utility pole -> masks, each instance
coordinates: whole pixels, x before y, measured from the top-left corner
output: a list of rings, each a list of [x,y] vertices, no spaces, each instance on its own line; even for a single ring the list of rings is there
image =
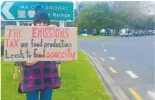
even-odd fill
[[[80,2],[76,1],[76,6],[77,18],[77,26],[78,28],[78,24],[80,23],[80,12],[79,3]],[[79,32],[78,31],[78,33],[79,33]]]

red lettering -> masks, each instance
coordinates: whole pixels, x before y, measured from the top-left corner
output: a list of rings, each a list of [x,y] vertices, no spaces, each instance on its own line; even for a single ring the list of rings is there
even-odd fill
[[[58,58],[61,58],[60,54],[63,52],[58,52]]]
[[[18,47],[18,43],[19,39],[14,39],[14,46],[15,48]]]
[[[53,51],[51,54],[51,58],[53,58],[55,56]]]
[[[58,58],[58,56],[56,52],[54,52],[54,57],[57,58]]]
[[[59,31],[54,34],[56,34],[56,38],[59,38],[60,30],[60,29],[57,30]]]
[[[69,30],[67,28],[63,28],[51,27],[34,27],[36,28],[32,28],[32,37],[35,38],[53,38],[51,37],[56,38],[68,38],[69,36]]]
[[[71,55],[72,60],[76,59],[75,58],[75,52],[72,52]]]
[[[71,50],[69,47],[66,51],[70,52]]]
[[[44,32],[43,37],[48,38],[49,38],[49,35],[47,34],[51,34],[49,32],[50,27],[46,27],[48,28],[45,28]]]
[[[65,32],[65,38],[68,38],[69,36],[69,31],[66,27]]]
[[[61,53],[61,58],[64,58],[64,52]]]
[[[54,33],[54,36],[52,37],[57,37],[57,33],[59,33],[59,29],[57,27]]]
[[[18,43],[19,39],[6,39],[6,47],[11,48],[17,48],[18,47]]]
[[[50,58],[50,54],[51,53],[47,52],[46,58]]]
[[[9,39],[5,39],[6,45],[6,47],[9,47],[9,41],[8,43]]]
[[[71,52],[71,49],[69,48],[66,50],[69,52],[47,52],[46,54],[46,58],[61,58],[59,59],[67,58],[71,58],[73,61],[76,57],[75,53],[76,54],[75,52]]]
[[[11,38],[12,30],[14,29],[8,29],[9,31],[9,36],[7,37]]]
[[[48,38],[52,38],[53,34],[51,33],[49,33]]]
[[[51,38],[53,33],[53,27],[49,27],[49,33],[48,38]]]
[[[64,38],[64,28],[60,28],[60,38]]]
[[[37,38],[36,34],[38,34],[36,32],[37,28],[35,27],[33,27],[32,30],[32,38]]]
[[[19,29],[8,29],[9,33],[8,31],[8,38],[14,37],[15,38],[20,38],[21,34],[21,31],[23,30]],[[12,36],[12,34],[13,34],[13,35]]]
[[[39,27],[37,31],[38,31],[38,38],[42,38],[42,32],[43,32],[41,27]]]

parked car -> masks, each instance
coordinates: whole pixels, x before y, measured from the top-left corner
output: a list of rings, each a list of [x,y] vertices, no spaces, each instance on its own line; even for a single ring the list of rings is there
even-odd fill
[[[121,29],[120,32],[120,36],[123,37],[127,37],[128,36],[127,29],[123,28],[125,29]]]
[[[123,29],[121,29],[120,34],[121,37],[132,37],[133,36],[133,32],[135,32],[131,29],[125,28]]]
[[[127,29],[128,36],[132,37],[133,35],[133,30],[131,29]]]
[[[105,35],[105,31],[107,31],[105,29],[101,29],[100,32],[101,35]]]
[[[142,31],[143,30],[139,30],[138,32],[138,36],[143,36]]]
[[[136,29],[133,34],[135,35],[133,36],[138,36],[138,31]]]
[[[100,32],[101,35],[107,36],[111,36],[114,32],[114,30],[112,29],[101,29]]]
[[[155,35],[155,30],[153,30],[153,35]]]
[[[87,29],[82,29],[80,33],[82,36],[87,36]]]

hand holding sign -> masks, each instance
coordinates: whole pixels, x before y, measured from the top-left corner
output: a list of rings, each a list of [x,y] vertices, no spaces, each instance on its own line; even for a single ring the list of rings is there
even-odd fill
[[[37,62],[34,58],[33,60],[28,61],[25,63],[29,66],[31,66],[37,63],[38,61]]]

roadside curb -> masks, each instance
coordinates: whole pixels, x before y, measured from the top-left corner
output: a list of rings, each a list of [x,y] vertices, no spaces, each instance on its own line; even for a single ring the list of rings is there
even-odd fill
[[[111,77],[108,73],[101,65],[97,58],[93,57],[89,54],[83,51],[89,58],[95,67],[98,73],[101,77],[103,80],[103,81],[111,95],[112,99],[113,100],[130,100],[129,97],[126,96],[126,95],[119,85],[116,84],[116,83]]]

